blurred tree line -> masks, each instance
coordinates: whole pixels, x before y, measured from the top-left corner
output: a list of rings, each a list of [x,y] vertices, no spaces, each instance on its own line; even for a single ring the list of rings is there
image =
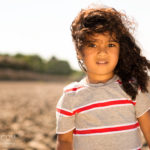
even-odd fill
[[[3,69],[8,68],[16,70],[22,70],[31,71],[39,73],[49,74],[58,75],[69,75],[75,72],[77,72],[71,68],[68,62],[64,60],[60,60],[58,59],[54,56],[52,57],[48,60],[46,60],[42,58],[38,55],[26,55],[19,53],[18,53],[14,55],[4,54],[0,54],[0,68]]]

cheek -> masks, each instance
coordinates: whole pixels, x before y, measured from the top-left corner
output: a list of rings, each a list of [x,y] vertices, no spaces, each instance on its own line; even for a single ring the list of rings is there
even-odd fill
[[[87,65],[91,64],[91,62],[93,62],[91,57],[86,56],[85,58],[84,56],[84,63]]]
[[[87,67],[90,67],[94,65],[95,59],[90,55],[85,57],[84,58],[84,62]]]
[[[95,54],[93,52],[89,51],[85,51],[83,54],[83,60],[86,62],[91,61],[95,56]]]
[[[116,50],[118,51],[114,51],[111,55],[111,58],[114,63],[116,64],[118,62],[119,58],[119,50]]]

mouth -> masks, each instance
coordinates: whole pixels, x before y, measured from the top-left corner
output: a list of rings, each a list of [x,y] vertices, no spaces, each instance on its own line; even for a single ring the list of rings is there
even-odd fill
[[[101,65],[108,64],[108,61],[97,61],[96,64]]]

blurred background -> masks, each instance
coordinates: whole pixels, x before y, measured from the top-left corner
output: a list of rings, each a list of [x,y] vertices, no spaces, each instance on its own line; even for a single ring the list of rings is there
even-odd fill
[[[79,68],[74,47],[71,36],[70,27],[71,23],[82,8],[86,8],[90,5],[104,5],[116,8],[117,10],[125,12],[135,23],[135,31],[133,34],[136,39],[138,44],[142,49],[142,55],[143,55],[150,59],[149,41],[150,29],[150,20],[147,16],[150,14],[149,1],[145,0],[140,1],[134,0],[84,0],[22,0],[0,0],[0,115],[0,149],[13,150],[55,150],[56,143],[55,126],[56,126],[55,111],[56,104],[60,97],[64,86],[73,81],[78,81],[85,75]],[[143,149],[148,149],[144,139],[143,137]]]

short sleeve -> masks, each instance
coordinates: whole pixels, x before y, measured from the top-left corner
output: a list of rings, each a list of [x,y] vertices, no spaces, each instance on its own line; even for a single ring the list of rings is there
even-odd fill
[[[68,132],[74,129],[75,127],[75,122],[74,124],[75,120],[74,122],[75,118],[75,115],[72,110],[73,108],[73,96],[68,94],[69,93],[63,93],[63,94],[58,101],[56,108],[56,134],[63,134]]]
[[[136,98],[136,106],[135,104],[136,117],[138,118],[148,111],[150,108],[150,93],[148,92],[144,92],[144,93],[140,91],[139,92]]]

